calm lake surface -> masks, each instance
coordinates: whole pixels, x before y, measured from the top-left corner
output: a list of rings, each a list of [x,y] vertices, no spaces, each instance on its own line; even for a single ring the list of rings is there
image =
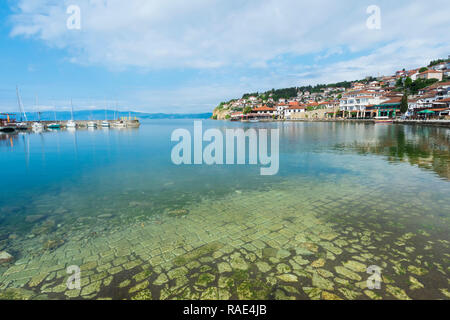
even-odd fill
[[[173,165],[170,152],[176,144],[170,140],[172,132],[179,127],[193,132],[194,120],[147,120],[137,129],[108,129],[25,133],[0,136],[1,191],[0,196],[0,251],[9,252],[15,259],[0,264],[0,298],[65,299],[393,299],[450,299],[450,129],[436,127],[351,123],[238,123],[204,120],[204,131],[209,128],[260,128],[280,130],[280,148],[279,173],[274,176],[260,176],[260,165]],[[80,288],[67,288],[68,266],[79,266],[81,271]],[[380,289],[368,289],[367,278],[380,279]],[[367,273],[368,266],[377,266],[381,277]]]

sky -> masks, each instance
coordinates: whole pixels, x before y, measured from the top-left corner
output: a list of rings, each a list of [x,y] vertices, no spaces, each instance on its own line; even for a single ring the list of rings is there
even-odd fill
[[[68,110],[71,99],[76,109],[106,108],[146,112],[185,113],[211,112],[219,102],[239,97],[244,93],[304,85],[361,79],[367,76],[389,75],[398,70],[426,66],[430,60],[447,57],[450,53],[450,8],[447,0],[407,1],[323,0],[308,1],[298,0],[67,0],[3,0],[0,4],[0,111],[17,111],[16,85],[18,86],[26,111],[45,110]],[[379,17],[368,7],[379,7]],[[80,12],[68,10],[74,7]]]

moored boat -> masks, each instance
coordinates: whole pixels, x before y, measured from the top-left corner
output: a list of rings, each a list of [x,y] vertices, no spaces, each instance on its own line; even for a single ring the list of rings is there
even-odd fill
[[[71,128],[72,129],[77,127],[77,125],[75,121],[74,120],[73,107],[72,98],[71,101],[71,119],[67,122],[66,126],[67,128]]]
[[[16,123],[16,130],[21,131],[25,131],[29,129],[29,127],[27,123],[25,122],[18,122],[20,123]]]
[[[58,123],[51,123],[46,127],[49,129],[60,129],[61,127],[62,126]]]
[[[77,126],[76,122],[72,120],[69,120],[66,125],[67,128],[76,128]]]
[[[14,127],[6,126],[0,126],[0,132],[6,133],[10,133],[15,132],[15,128]]]
[[[393,119],[386,116],[384,117],[377,117],[374,119],[375,123],[384,123],[386,124],[393,123]]]
[[[16,131],[15,126],[14,114],[4,113],[0,113],[0,132],[7,133],[12,133]]]
[[[121,120],[115,122],[114,121],[113,126],[119,128],[123,128],[127,127],[127,126],[125,122]]]
[[[32,125],[32,130],[36,131],[43,130],[44,127],[42,123],[38,122],[34,122]]]

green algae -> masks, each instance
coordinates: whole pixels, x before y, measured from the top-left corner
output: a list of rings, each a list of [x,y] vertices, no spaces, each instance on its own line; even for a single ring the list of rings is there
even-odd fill
[[[32,299],[36,295],[34,292],[27,290],[19,288],[11,288],[4,290],[0,290],[0,300],[28,300]]]
[[[152,295],[150,290],[146,289],[139,292],[135,295],[131,297],[131,300],[152,300]]]
[[[404,290],[395,286],[390,285],[386,285],[386,291],[396,298],[402,300],[411,300],[411,298],[406,294]]]
[[[141,283],[140,283],[129,289],[129,293],[131,294],[138,291],[145,289],[149,286],[149,282],[150,281],[146,280]]]
[[[269,298],[269,294],[271,290],[270,286],[263,282],[259,280],[249,279],[244,281],[237,286],[237,295],[240,300],[265,300]]]
[[[208,273],[202,273],[204,274],[200,274],[200,275],[195,283],[197,286],[206,287],[212,282],[214,281],[216,277],[212,274]]]

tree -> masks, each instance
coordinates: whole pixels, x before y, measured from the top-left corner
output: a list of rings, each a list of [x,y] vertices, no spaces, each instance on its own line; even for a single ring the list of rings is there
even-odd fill
[[[420,68],[419,71],[420,73],[424,72],[428,70],[428,68],[424,67]]]
[[[408,104],[407,93],[405,92],[402,98],[400,106],[400,112],[404,114],[405,113],[408,111]]]
[[[413,81],[412,80],[410,77],[407,77],[405,81],[405,88],[409,88],[412,84]]]
[[[252,109],[252,108],[248,106],[249,107],[245,107],[243,111],[243,114],[246,114],[251,113]]]
[[[402,78],[399,78],[396,83],[396,87],[400,87],[403,86],[403,82]]]

